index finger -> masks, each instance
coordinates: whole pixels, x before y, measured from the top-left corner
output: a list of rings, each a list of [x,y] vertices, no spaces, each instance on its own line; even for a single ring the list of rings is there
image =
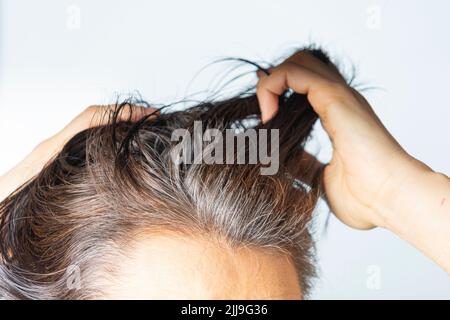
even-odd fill
[[[304,66],[290,62],[286,62],[277,67],[274,68],[271,74],[261,77],[257,85],[256,93],[259,101],[261,112],[261,119],[263,123],[268,121],[278,112],[278,97],[285,92],[289,88],[300,94],[305,94],[309,97],[319,89],[329,85],[332,81],[326,78]],[[321,114],[320,106],[316,106],[312,104],[313,107],[318,114]]]

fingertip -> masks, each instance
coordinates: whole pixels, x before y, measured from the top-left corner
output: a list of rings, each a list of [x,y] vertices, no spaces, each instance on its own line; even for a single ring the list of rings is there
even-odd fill
[[[267,123],[269,121],[275,116],[276,112],[275,110],[274,112],[270,112],[270,113],[265,112],[261,114],[261,120],[263,124]]]
[[[264,77],[267,76],[265,72],[264,71],[259,69],[259,70],[256,71],[256,74],[259,80],[260,79]]]
[[[258,96],[259,103],[261,114],[261,119],[262,123],[266,123],[272,119],[275,116],[278,111],[279,106],[278,105],[278,98],[276,95],[261,93]]]

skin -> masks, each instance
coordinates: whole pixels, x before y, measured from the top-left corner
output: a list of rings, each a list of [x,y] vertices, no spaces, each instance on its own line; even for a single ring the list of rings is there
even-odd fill
[[[0,201],[4,200],[7,196],[16,190],[16,189],[39,173],[45,165],[47,163],[62,150],[63,146],[74,136],[79,132],[92,127],[103,125],[108,123],[108,119],[107,115],[114,109],[114,105],[104,106],[93,105],[88,107],[60,131],[56,134],[37,145],[29,155],[13,168],[0,177]],[[128,120],[135,121],[156,111],[154,108],[147,108],[127,105],[123,108],[119,116],[118,120]]]
[[[232,248],[226,243],[208,235],[201,236],[183,235],[171,232],[152,232],[139,235],[127,251],[125,261],[118,272],[119,277],[113,280],[115,284],[107,289],[108,294],[100,298],[115,299],[298,299],[302,297],[294,264],[289,256],[281,252],[264,250],[258,248],[242,247]]]
[[[289,88],[299,93],[306,94],[330,138],[333,146],[332,161],[324,167],[323,181],[328,203],[337,217],[348,226],[359,229],[385,228],[398,235],[428,256],[450,274],[450,179],[443,174],[435,172],[423,163],[409,155],[388,132],[365,99],[356,91],[348,86],[334,67],[326,65],[306,52],[298,52],[278,66],[270,70],[270,75],[259,74],[257,93],[260,104],[262,121],[268,121],[278,110],[278,96]],[[128,277],[129,287],[111,290],[112,297],[123,297],[132,290],[137,297],[171,297],[288,298],[301,296],[292,285],[295,273],[289,266],[286,256],[280,255],[275,259],[267,258],[267,254],[250,247],[240,251],[218,250],[219,245],[200,239],[141,238],[132,256]],[[106,119],[100,116],[109,107],[91,106],[55,136],[43,142],[25,159],[13,169],[0,178],[0,200],[38,173],[71,136],[88,127],[105,123]],[[255,265],[261,266],[258,281],[252,281]],[[240,277],[236,272],[236,265],[241,266],[244,277]],[[194,270],[202,270],[200,278],[192,278]],[[137,108],[136,117],[150,111]],[[221,277],[211,277],[210,270],[217,270]],[[164,275],[164,279],[150,276],[160,272]],[[314,158],[309,156],[306,160],[321,165]],[[183,268],[171,268],[174,264]],[[181,283],[179,279],[190,280]]]
[[[278,96],[289,88],[299,93],[306,94],[310,103],[319,116],[323,126],[331,140],[333,148],[332,160],[325,168],[323,176],[326,195],[329,204],[335,215],[343,222],[351,227],[359,229],[370,229],[376,227],[386,228],[406,240],[432,259],[450,274],[450,179],[443,174],[435,172],[423,163],[409,155],[388,132],[363,96],[347,85],[334,67],[326,65],[313,56],[305,52],[298,52],[289,58],[282,64],[272,69],[269,76],[260,74],[257,92],[262,114],[262,121],[268,121],[278,110]]]

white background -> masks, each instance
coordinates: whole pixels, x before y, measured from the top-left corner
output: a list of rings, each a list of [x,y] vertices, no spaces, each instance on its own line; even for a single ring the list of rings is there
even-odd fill
[[[371,0],[323,1],[244,1],[240,0],[214,1],[130,1],[0,0],[0,175],[23,157],[40,141],[54,133],[88,105],[113,102],[117,93],[128,93],[137,90],[150,101],[169,102],[183,97],[194,75],[204,66],[220,57],[234,56],[271,61],[295,46],[316,42],[324,46],[334,57],[355,63],[359,81],[379,89],[366,92],[366,96],[384,123],[406,150],[435,169],[450,175],[450,102],[450,39],[448,35],[450,28],[450,1]],[[366,232],[350,230],[332,217],[325,236],[321,224],[327,213],[323,206],[319,211],[318,251],[321,274],[313,298],[450,298],[450,277],[420,253],[387,231],[375,230]],[[315,133],[315,149],[322,160],[329,158],[331,149],[320,127]],[[205,89],[215,74],[205,72],[192,88]]]

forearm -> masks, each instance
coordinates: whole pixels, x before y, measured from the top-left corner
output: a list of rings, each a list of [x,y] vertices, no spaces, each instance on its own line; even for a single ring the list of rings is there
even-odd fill
[[[109,124],[109,117],[111,113],[118,111],[119,113],[118,120],[129,121],[136,121],[140,119],[144,116],[148,116],[153,114],[157,115],[158,113],[156,109],[148,107],[136,106],[130,104],[123,107],[119,110],[117,105],[102,106],[94,105],[87,108],[59,132],[55,135],[39,144],[28,156],[12,169],[0,177],[0,201],[2,201],[9,195],[40,172],[45,165],[53,158],[74,135],[86,129],[107,124]]]
[[[392,190],[392,203],[382,208],[384,212],[380,213],[383,222],[382,226],[393,232],[417,248],[432,259],[450,274],[450,179],[442,174],[434,172],[430,169],[421,166],[412,172],[404,179],[402,184],[398,186],[396,190]]]
[[[0,177],[0,202],[4,200],[9,195],[26,182],[28,181],[41,171],[45,165],[57,151],[59,147],[51,140],[49,139],[36,146],[32,152],[18,164]]]

